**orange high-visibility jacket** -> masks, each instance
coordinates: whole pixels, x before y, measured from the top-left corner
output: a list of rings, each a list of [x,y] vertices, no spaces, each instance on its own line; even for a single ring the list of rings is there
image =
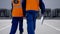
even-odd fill
[[[13,6],[12,13],[12,17],[23,17],[23,12],[21,2],[22,1],[18,0],[18,4],[16,4],[15,5],[14,0],[12,2]]]
[[[34,10],[38,11],[39,9],[39,0],[26,0],[26,11],[30,10]]]

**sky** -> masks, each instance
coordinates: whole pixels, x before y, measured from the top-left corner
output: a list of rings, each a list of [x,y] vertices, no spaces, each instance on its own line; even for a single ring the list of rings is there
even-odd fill
[[[45,7],[48,8],[55,9],[56,8],[60,8],[60,0],[43,0],[45,4]],[[2,8],[7,9],[11,9],[12,8],[11,5],[11,0],[0,0],[0,10]]]

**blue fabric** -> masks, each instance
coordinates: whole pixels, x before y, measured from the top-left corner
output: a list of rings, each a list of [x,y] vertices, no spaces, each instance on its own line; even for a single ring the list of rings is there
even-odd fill
[[[40,4],[39,2],[39,5],[41,9],[41,13],[44,14],[45,12],[45,5],[43,1],[44,0],[39,0]]]
[[[10,34],[15,34],[18,26],[18,22],[19,24],[19,29],[21,34],[23,31],[23,18],[21,17],[13,17],[12,20],[12,24]]]
[[[34,30],[35,31],[36,24],[37,12],[39,11],[35,11],[29,10],[31,11],[27,11],[26,14],[27,24],[27,28],[28,34],[35,34]]]
[[[45,12],[45,5],[43,1],[44,0],[39,0],[40,4],[39,2],[39,6],[41,9],[41,13],[44,14]],[[25,16],[26,13],[26,9],[25,11],[26,5],[26,0],[23,0],[22,5],[24,13]]]
[[[26,0],[21,0],[24,2],[22,2],[23,14],[25,17],[26,13]]]

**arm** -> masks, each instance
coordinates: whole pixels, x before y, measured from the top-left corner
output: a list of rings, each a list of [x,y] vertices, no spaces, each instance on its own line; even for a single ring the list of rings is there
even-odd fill
[[[45,6],[42,0],[39,0],[39,6],[41,9],[41,13],[44,14],[45,12]]]
[[[45,6],[42,0],[39,0],[39,6],[41,10],[41,24],[43,24],[44,19],[45,7]]]
[[[22,8],[25,9],[26,7],[26,0],[23,0],[22,4]]]
[[[13,9],[13,2],[11,0],[11,5],[12,9],[11,7],[11,13]]]
[[[26,0],[23,0],[22,5],[23,13],[25,17],[26,14]]]

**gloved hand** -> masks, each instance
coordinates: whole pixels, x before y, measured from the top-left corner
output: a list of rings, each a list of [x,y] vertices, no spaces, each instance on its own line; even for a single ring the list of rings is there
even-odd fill
[[[41,26],[43,23],[44,19],[44,15],[42,13],[41,17],[40,21],[41,19]]]
[[[14,0],[14,3],[17,4],[20,2],[18,0]]]

